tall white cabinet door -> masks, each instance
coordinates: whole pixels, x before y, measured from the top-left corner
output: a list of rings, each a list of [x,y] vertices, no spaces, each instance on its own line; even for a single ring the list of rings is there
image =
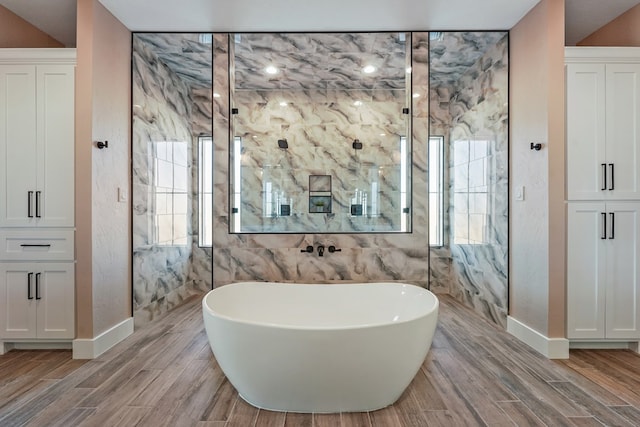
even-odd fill
[[[566,119],[567,139],[566,143],[567,169],[567,192],[568,200],[600,200],[603,196],[607,170],[605,144],[606,133],[605,122],[605,64],[568,64],[566,68]]]
[[[33,338],[36,334],[36,319],[37,301],[35,297],[35,275],[30,265],[26,263],[0,263],[0,335],[4,338]]]
[[[74,225],[74,113],[74,65],[37,65],[37,91],[38,95],[37,110],[37,121],[38,159],[37,178],[38,184],[35,196],[35,214],[39,226],[61,227]]]
[[[605,331],[606,284],[606,235],[605,220],[606,216],[605,203],[591,202],[570,202],[568,206],[567,275],[567,332],[568,338],[583,339],[604,337]]]
[[[74,263],[38,263],[34,283],[37,302],[37,338],[74,338],[75,323],[74,298]]]
[[[606,338],[635,339],[640,338],[640,276],[638,271],[640,236],[640,202],[607,202],[607,214],[608,220],[607,229],[607,271]]]
[[[607,144],[606,148],[607,188],[606,195],[607,199],[624,200],[636,200],[640,198],[640,64],[606,64],[606,121],[607,125],[606,134]]]
[[[35,65],[0,65],[0,226],[31,226],[35,224],[35,208],[36,170],[38,166],[36,142],[36,106]]]

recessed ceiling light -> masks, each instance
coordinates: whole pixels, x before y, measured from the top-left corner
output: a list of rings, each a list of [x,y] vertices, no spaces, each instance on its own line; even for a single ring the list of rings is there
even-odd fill
[[[278,73],[278,68],[272,65],[265,67],[265,72],[272,75]]]
[[[413,93],[413,98],[417,98],[421,96],[420,95],[419,93]]]
[[[362,106],[363,104],[363,102],[359,100],[356,101],[352,104],[355,106]]]
[[[220,98],[220,94],[218,93],[213,93],[213,97],[216,98]]]
[[[283,101],[282,101],[278,104],[282,107],[286,107],[288,105],[287,102]]]
[[[366,65],[362,70],[363,72],[368,74],[372,73],[376,71],[376,67],[372,65]]]

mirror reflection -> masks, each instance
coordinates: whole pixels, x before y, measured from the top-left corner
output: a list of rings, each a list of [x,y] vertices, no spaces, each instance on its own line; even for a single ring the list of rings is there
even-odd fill
[[[230,230],[237,233],[310,232],[410,232],[411,145],[410,136],[410,33],[383,33],[327,34],[235,34],[230,37],[231,121],[232,140],[230,150],[231,221]]]

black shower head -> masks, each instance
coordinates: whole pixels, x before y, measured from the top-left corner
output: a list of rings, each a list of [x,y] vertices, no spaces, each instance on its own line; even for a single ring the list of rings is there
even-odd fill
[[[278,142],[278,147],[282,149],[287,149],[288,147],[288,143],[286,139],[280,139],[276,142]]]
[[[352,144],[353,149],[358,150],[363,148],[363,144],[357,139],[355,139]]]

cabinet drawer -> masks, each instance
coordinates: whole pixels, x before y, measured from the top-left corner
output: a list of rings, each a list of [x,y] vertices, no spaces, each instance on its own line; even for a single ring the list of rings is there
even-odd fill
[[[55,261],[74,260],[74,229],[62,230],[22,230],[2,229],[0,232],[0,260],[5,261]]]

